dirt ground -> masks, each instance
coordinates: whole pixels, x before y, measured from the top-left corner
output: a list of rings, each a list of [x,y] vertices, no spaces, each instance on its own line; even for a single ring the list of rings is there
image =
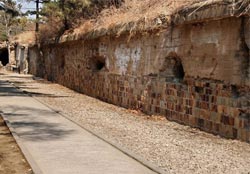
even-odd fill
[[[36,99],[52,108],[70,119],[108,139],[113,142],[129,150],[148,161],[164,170],[169,171],[166,173],[191,174],[225,174],[250,174],[250,144],[236,140],[226,139],[186,126],[181,125],[177,123],[169,121],[163,117],[157,116],[151,117],[138,112],[129,110],[109,104],[76,92],[57,84],[51,83],[47,81],[27,75],[9,74],[4,75],[0,75],[0,78],[13,83],[17,87],[30,94]]]
[[[10,132],[8,128],[5,124],[1,116],[0,117],[0,174],[31,174],[33,173],[30,166],[29,165],[25,159],[19,148]]]

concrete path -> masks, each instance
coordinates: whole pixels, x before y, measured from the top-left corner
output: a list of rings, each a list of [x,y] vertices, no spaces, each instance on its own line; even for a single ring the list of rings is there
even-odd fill
[[[107,143],[99,139],[85,130],[56,113],[44,105],[40,103],[33,98],[26,95],[12,86],[8,83],[0,80],[0,112],[9,122],[18,138],[18,141],[28,160],[36,173],[51,174],[132,174],[150,174],[154,172],[144,166]]]

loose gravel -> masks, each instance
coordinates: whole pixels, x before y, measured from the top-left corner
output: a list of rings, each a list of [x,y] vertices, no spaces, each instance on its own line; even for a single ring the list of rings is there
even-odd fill
[[[106,103],[99,100],[73,91],[60,85],[51,83],[42,79],[34,78],[31,75],[1,74],[0,79],[8,80],[20,88],[32,94],[37,99],[55,109],[81,125],[103,136],[112,142],[121,146],[129,150],[148,161],[171,173],[192,173],[196,174],[201,173],[205,173],[250,174],[250,144],[234,140],[230,140],[206,133],[188,126],[184,126],[174,122],[169,121],[163,117],[159,116],[148,116],[133,110],[129,110]]]

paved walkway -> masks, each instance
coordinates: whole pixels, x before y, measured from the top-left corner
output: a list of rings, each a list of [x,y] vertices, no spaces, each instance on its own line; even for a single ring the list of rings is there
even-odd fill
[[[28,161],[30,162],[36,173],[53,174],[124,174],[148,174],[155,173],[139,163],[115,148],[76,125],[37,101],[33,98],[26,95],[12,86],[8,83],[0,80],[0,112],[9,122],[18,138],[18,141]]]

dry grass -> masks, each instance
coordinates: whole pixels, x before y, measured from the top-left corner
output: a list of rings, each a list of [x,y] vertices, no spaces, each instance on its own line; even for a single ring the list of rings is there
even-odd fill
[[[191,13],[200,10],[202,7],[213,4],[226,3],[235,10],[232,12],[241,12],[237,15],[241,15],[241,13],[249,13],[250,9],[250,0],[125,0],[125,2],[119,9],[113,8],[106,9],[101,12],[99,16],[95,19],[84,21],[78,28],[74,29],[73,33],[79,37],[79,35],[86,38],[95,36],[97,37],[101,35],[110,34],[114,34],[119,35],[125,31],[130,32],[131,35],[135,34],[136,32],[149,31],[158,27],[169,26],[171,17],[175,13],[180,10],[187,11],[187,9],[191,9]],[[85,34],[88,33],[88,35]]]
[[[169,19],[172,13],[176,11],[179,8],[193,4],[201,0],[126,0],[122,7],[118,9],[112,8],[106,9],[102,11],[98,18],[85,22],[79,27],[75,29],[74,33],[84,33],[92,31],[108,32],[110,30],[115,30],[118,35],[129,28],[130,32],[137,30],[149,30],[165,23],[169,22]]]
[[[241,9],[241,14],[240,15],[244,13],[249,13],[250,11],[250,0],[242,0],[242,2],[238,1],[237,3],[237,1],[235,2],[237,7],[235,8]]]
[[[10,40],[13,42],[15,42],[21,45],[26,44],[24,45],[28,44],[26,45],[31,45],[35,43],[35,32],[33,31],[27,31],[29,32],[24,32],[15,36]]]
[[[250,0],[126,0],[120,8],[111,7],[102,11],[98,16],[92,19],[82,19],[81,24],[73,29],[66,31],[63,36],[64,41],[70,39],[71,36],[74,39],[82,39],[93,38],[98,37],[104,35],[114,35],[118,36],[122,33],[127,32],[132,36],[139,32],[149,31],[155,29],[169,26],[171,22],[171,17],[178,12],[184,12],[189,11],[189,15],[197,11],[206,6],[214,4],[228,4],[230,8],[232,8],[233,15],[241,15],[244,13],[250,13]],[[49,40],[54,37],[42,34],[42,35],[46,37],[41,40]],[[47,27],[47,30],[43,31],[43,33],[49,33],[49,27]]]

